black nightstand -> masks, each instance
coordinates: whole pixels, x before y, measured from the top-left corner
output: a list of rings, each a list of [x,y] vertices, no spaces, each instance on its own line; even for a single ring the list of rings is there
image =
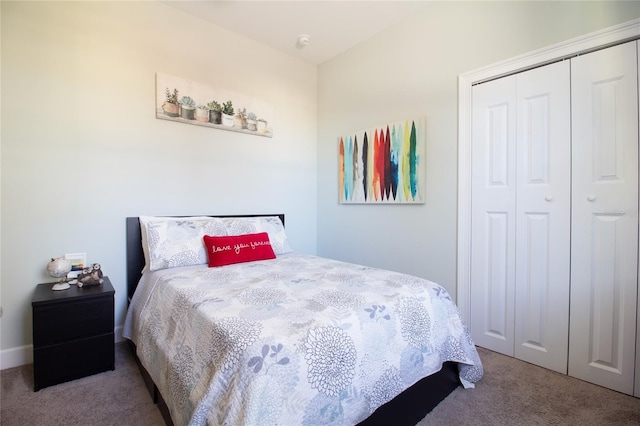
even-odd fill
[[[66,290],[55,291],[51,290],[53,283],[38,284],[32,300],[33,322],[34,390],[109,370],[115,370],[114,323],[114,289],[108,277],[104,277],[104,283],[98,286],[86,286],[79,289],[75,284]]]

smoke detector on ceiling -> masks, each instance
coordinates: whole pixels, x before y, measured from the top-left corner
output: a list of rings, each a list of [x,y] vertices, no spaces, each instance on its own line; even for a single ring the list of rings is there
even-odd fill
[[[299,48],[305,48],[310,42],[310,36],[306,34],[302,34],[298,37],[296,46]]]

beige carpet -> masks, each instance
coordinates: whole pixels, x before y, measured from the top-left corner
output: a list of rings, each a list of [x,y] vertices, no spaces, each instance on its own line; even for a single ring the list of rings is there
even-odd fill
[[[122,426],[129,425],[144,426],[163,425],[164,423],[156,405],[152,401],[127,344],[121,343],[116,345],[115,370],[106,372],[42,389],[37,392],[33,392],[33,364],[0,371],[1,386],[0,403],[0,426],[64,426],[79,425]]]
[[[595,385],[481,348],[478,349],[486,373],[474,390],[457,389],[420,422],[420,426],[433,425],[596,425],[640,425],[640,399]]]
[[[480,348],[479,352],[485,367],[485,376],[474,390],[457,389],[420,422],[420,426],[439,425],[640,425],[640,399],[619,393],[541,368]],[[33,392],[32,365],[3,370],[0,375],[0,422],[1,426],[28,425],[67,425],[162,426],[163,422],[144,385],[134,360],[125,344],[117,344],[116,349],[116,370],[107,372]]]

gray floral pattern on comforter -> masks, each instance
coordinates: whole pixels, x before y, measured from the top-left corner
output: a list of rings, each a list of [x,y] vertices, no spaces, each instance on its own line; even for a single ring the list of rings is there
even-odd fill
[[[441,286],[417,277],[295,253],[272,260],[213,268],[193,267],[162,272],[147,300],[136,304],[143,306],[134,324],[138,355],[167,401],[175,425],[351,425],[362,421],[380,406],[422,378],[439,371],[444,361],[459,361],[460,378],[466,386],[482,378],[482,366],[469,333],[447,291]]]

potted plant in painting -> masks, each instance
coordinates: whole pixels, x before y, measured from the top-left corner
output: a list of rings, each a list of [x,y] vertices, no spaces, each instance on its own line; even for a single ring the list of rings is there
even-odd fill
[[[252,131],[256,131],[257,129],[257,117],[255,113],[251,112],[250,111],[247,115],[247,129]]]
[[[242,128],[246,128],[247,126],[246,108],[243,108],[239,109],[234,118],[234,127]]]
[[[223,107],[216,101],[214,100],[210,102],[207,105],[210,111],[210,121],[215,124],[221,124],[221,115]]]
[[[267,131],[267,120],[261,118],[257,120],[257,128],[259,132],[266,133]]]
[[[191,97],[187,96],[183,96],[180,101],[181,107],[181,117],[187,119],[194,119],[195,105],[195,101]]]
[[[197,121],[205,123],[209,122],[210,116],[210,111],[207,105],[198,105],[195,111],[195,117]]]
[[[165,101],[162,106],[163,111],[167,116],[174,117],[178,117],[179,113],[178,90],[174,88],[173,93],[166,87],[165,94]]]
[[[232,127],[234,124],[234,110],[231,99],[230,100],[222,104],[222,124],[225,126]]]

